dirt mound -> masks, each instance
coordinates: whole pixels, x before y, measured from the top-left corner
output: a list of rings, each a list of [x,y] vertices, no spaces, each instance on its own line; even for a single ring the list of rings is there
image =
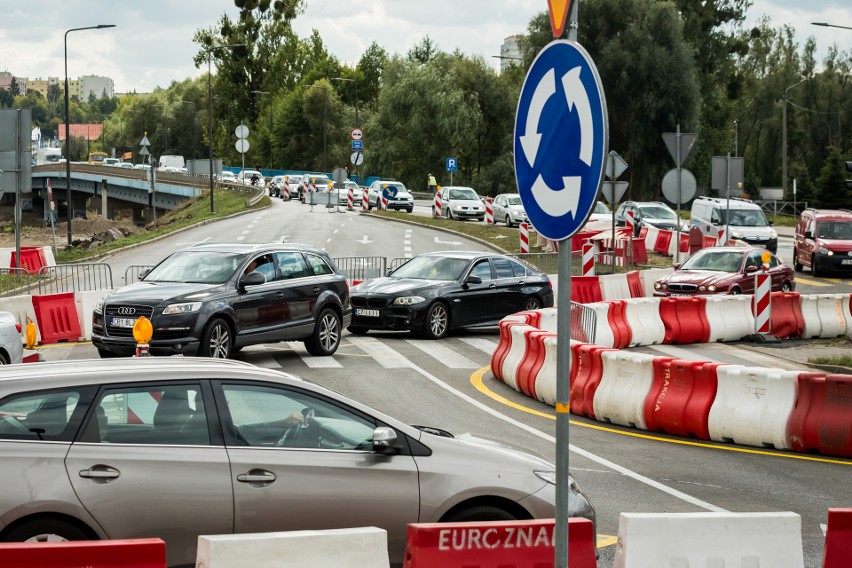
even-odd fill
[[[62,248],[67,244],[67,222],[65,217],[61,217],[52,230],[50,224],[42,218],[42,210],[30,212],[24,212],[22,221],[21,246],[52,246],[54,241],[53,231],[55,231],[57,247]],[[87,219],[79,218],[72,219],[72,241],[89,241],[98,235],[107,234],[112,230],[117,230],[126,235],[142,232],[144,229],[135,225],[130,219],[109,220],[95,213],[87,212]],[[12,206],[1,206],[0,211],[0,247],[15,247],[14,211]],[[117,236],[117,232],[111,231]]]

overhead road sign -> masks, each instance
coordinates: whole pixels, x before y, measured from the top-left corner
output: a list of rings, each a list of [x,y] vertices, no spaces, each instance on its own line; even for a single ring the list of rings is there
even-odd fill
[[[560,240],[570,237],[583,225],[594,207],[603,175],[608,139],[608,118],[603,90],[598,72],[590,56],[581,45],[567,40],[554,40],[541,51],[530,68],[521,91],[516,117],[514,140],[514,158],[518,190],[530,221],[541,235],[551,240]]]

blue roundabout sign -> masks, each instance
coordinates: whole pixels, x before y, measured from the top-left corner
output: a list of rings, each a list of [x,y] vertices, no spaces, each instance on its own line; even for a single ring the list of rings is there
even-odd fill
[[[594,207],[603,173],[608,141],[608,120],[605,99],[598,72],[589,54],[577,43],[566,40],[555,40],[546,46],[535,59],[527,75],[521,91],[516,117],[514,139],[514,159],[518,190],[530,221],[540,234],[551,240],[562,240],[571,236],[581,228]]]

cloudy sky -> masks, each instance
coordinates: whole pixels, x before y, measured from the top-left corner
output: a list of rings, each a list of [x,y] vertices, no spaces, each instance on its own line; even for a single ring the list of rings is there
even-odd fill
[[[145,91],[203,73],[191,63],[197,47],[191,40],[196,29],[212,27],[223,13],[237,15],[233,0],[150,0],[141,4],[99,0],[0,0],[3,16],[0,20],[0,69],[26,78],[64,77],[64,35],[66,29],[103,24],[116,24],[114,29],[72,32],[68,37],[68,76],[74,78],[88,74],[112,77],[116,92]],[[328,49],[342,61],[353,65],[374,40],[391,53],[404,53],[428,34],[443,51],[458,49],[467,54],[482,56],[497,68],[500,45],[506,36],[524,32],[532,15],[547,9],[547,0],[307,0],[307,9],[293,24],[299,36],[306,38],[314,27],[320,30]],[[812,34],[817,40],[820,56],[835,42],[842,50],[852,50],[852,30],[812,26],[809,22],[825,22],[852,27],[849,0],[754,0],[748,15],[750,24],[766,13],[775,27],[788,24],[794,27],[800,45]]]

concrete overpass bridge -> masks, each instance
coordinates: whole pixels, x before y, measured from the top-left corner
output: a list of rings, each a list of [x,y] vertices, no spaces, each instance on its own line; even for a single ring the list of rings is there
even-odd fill
[[[186,200],[198,197],[209,185],[208,177],[173,173],[156,172],[156,190],[151,192],[150,172],[146,170],[127,169],[105,166],[72,163],[70,200],[74,211],[93,210],[100,211],[103,216],[112,219],[116,210],[133,209],[133,221],[148,221],[153,219],[153,207],[162,210],[172,210]],[[47,187],[49,179],[53,194],[54,202],[69,202],[65,164],[51,164],[32,167],[32,192],[43,199],[45,211],[49,209]]]

